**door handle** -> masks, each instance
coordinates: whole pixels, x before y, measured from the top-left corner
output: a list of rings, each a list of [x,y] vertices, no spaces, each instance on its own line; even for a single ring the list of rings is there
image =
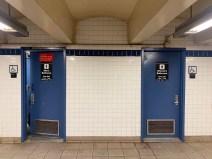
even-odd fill
[[[31,105],[35,104],[35,98],[34,93],[31,93],[30,96]]]
[[[174,103],[177,107],[179,104],[179,95],[175,95],[175,99]]]

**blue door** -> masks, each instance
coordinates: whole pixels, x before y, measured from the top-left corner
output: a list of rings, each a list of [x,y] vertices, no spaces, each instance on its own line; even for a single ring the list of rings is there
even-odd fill
[[[152,139],[163,138],[178,138],[183,140],[183,130],[184,125],[183,123],[184,119],[183,115],[184,107],[184,95],[183,91],[184,83],[184,60],[183,49],[148,49],[143,52],[142,61],[142,137],[143,141],[147,141],[152,138]]]
[[[65,52],[62,50],[52,51],[46,50],[48,51],[31,51],[30,55],[31,69],[31,89],[30,120],[30,131],[31,135],[38,136],[43,136],[56,137],[65,139],[65,100],[66,96],[65,89]]]

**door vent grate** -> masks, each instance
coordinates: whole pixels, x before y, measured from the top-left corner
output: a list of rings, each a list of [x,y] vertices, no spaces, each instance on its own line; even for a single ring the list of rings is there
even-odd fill
[[[174,135],[175,133],[175,120],[171,119],[149,119],[151,120],[147,120],[147,135]]]
[[[59,137],[59,121],[57,120],[50,120],[40,119],[36,119],[35,122],[35,134],[51,135],[58,135]]]

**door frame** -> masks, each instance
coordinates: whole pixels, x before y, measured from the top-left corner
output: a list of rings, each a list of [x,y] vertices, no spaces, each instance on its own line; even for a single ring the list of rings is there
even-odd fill
[[[185,112],[185,67],[186,53],[186,49],[184,48],[146,48],[142,50],[141,69],[141,141],[144,142],[144,138],[143,138],[145,131],[144,127],[143,127],[145,124],[145,115],[144,110],[145,104],[144,93],[145,93],[143,88],[144,88],[145,83],[143,82],[142,81],[144,81],[144,77],[142,73],[144,72],[144,53],[147,52],[170,52],[170,54],[173,52],[179,52],[180,54],[180,70],[181,74],[180,79],[180,84],[181,88],[180,89],[180,93],[181,105],[179,112],[179,139],[182,141],[184,141],[184,130]]]
[[[49,52],[60,51],[63,53],[64,59],[64,72],[65,70],[64,79],[65,79],[63,84],[65,89],[66,87],[66,49],[62,47],[63,48],[38,48],[22,47],[21,50],[21,57],[22,75],[22,82],[21,80],[22,86],[22,98],[21,115],[21,142],[24,142],[27,138],[27,119],[28,115],[27,114],[28,110],[27,97],[27,93],[26,86],[27,82],[26,65],[26,53],[27,51],[32,52],[40,52],[38,51]],[[64,124],[62,124],[63,136],[63,141],[66,142],[66,88],[64,91],[64,97],[63,99],[65,103],[64,106],[64,113],[63,120]]]

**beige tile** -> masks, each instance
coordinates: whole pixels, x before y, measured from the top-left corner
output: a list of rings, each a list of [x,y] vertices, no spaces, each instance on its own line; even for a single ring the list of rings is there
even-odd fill
[[[80,145],[80,149],[92,149],[93,147],[93,143],[81,143]]]
[[[62,156],[77,156],[78,152],[78,150],[65,149],[63,153],[62,152]]]
[[[94,148],[108,148],[108,144],[106,143],[94,143]]]
[[[108,156],[106,157],[94,156],[93,155],[93,159],[108,159],[109,157]]]
[[[45,157],[42,156],[31,156],[31,157],[29,157],[28,159],[44,159],[44,158],[46,159]],[[47,158],[48,159],[48,158]]]
[[[122,148],[135,148],[135,147],[134,143],[121,143]]]
[[[80,145],[80,143],[70,143],[66,144],[66,149],[79,149]]]
[[[140,159],[158,159],[154,156],[140,156]]]
[[[151,149],[137,149],[138,152],[140,156],[154,156],[153,151],[152,153]]]
[[[75,156],[61,156],[60,159],[77,159],[77,157]]]
[[[138,157],[126,157],[125,155],[125,159],[140,159],[139,155]]]
[[[35,148],[37,149],[41,149],[42,150],[47,149],[48,150],[52,148],[53,144],[51,143],[41,143]]]
[[[65,149],[66,145],[66,143],[56,143],[52,145],[52,149]]]
[[[146,143],[135,143],[136,148],[143,149],[149,149],[149,145]]]
[[[21,149],[33,149],[33,150],[37,148],[39,144],[40,143],[25,143],[27,144],[23,144],[23,148]]]
[[[160,143],[148,143],[148,144],[151,149],[154,148],[164,148],[162,144]]]
[[[108,149],[94,149],[93,154],[93,156],[99,156],[103,157],[108,156]]]
[[[126,159],[123,157],[113,157],[109,156],[109,159]]]
[[[61,156],[57,157],[50,157],[46,156],[45,159],[61,159]]]
[[[83,156],[88,157],[92,156],[93,152],[93,149],[80,149],[78,152],[78,156]]]
[[[155,149],[151,149],[155,155],[156,156],[169,156],[169,153],[163,148],[153,148]]]
[[[108,149],[109,156],[123,156],[123,152],[122,149]]]
[[[157,156],[157,159],[173,159],[171,157],[165,156]]]
[[[90,157],[78,156],[77,159],[92,159],[91,155]]]
[[[113,148],[120,148],[118,149],[122,148],[120,143],[108,143],[108,149]]]
[[[130,157],[128,156],[133,157],[139,156],[139,155],[136,149],[123,149],[124,156]]]
[[[48,150],[44,149],[43,150],[39,149],[34,150],[33,153],[29,156],[35,156],[33,157],[38,156],[39,157],[46,156],[48,152]]]
[[[58,157],[56,158],[60,157],[59,158],[62,156],[62,152],[60,153],[49,153],[45,156],[48,157],[50,158],[51,157]]]

